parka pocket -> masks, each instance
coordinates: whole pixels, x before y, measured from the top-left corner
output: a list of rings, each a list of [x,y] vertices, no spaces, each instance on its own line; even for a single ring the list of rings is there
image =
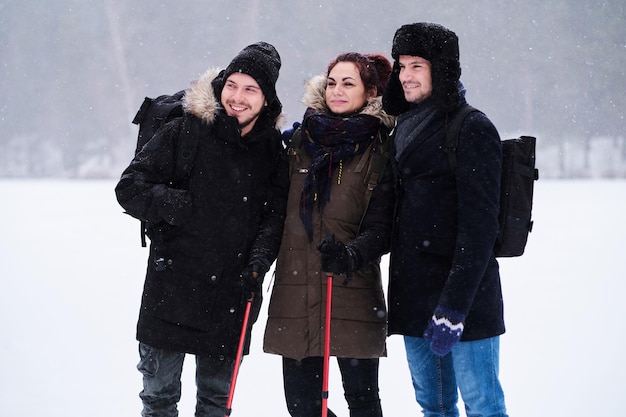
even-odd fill
[[[215,326],[213,312],[226,309],[223,305],[226,301],[225,293],[229,292],[229,287],[217,285],[221,279],[221,271],[209,276],[205,274],[188,274],[181,270],[187,267],[176,269],[176,260],[174,265],[162,271],[153,273],[150,278],[150,292],[145,291],[145,305],[152,315],[162,320],[195,329],[205,331]]]

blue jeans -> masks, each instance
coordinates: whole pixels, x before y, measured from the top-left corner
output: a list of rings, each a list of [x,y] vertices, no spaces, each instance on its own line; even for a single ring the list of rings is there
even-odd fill
[[[417,401],[423,409],[424,417],[459,417],[457,405],[459,390],[465,405],[467,417],[507,417],[503,392],[498,378],[499,362],[499,337],[466,342],[460,342],[453,346],[452,351],[443,357],[436,356],[430,349],[430,342],[422,338],[404,336],[407,359]]]
[[[154,348],[141,342],[139,345],[140,361],[136,368],[143,374],[143,389],[140,394],[143,404],[142,417],[178,417],[177,405],[181,397],[181,377],[185,353],[175,352]],[[195,417],[224,417],[234,362],[232,359],[216,358],[204,356],[196,356],[196,380],[197,392]]]

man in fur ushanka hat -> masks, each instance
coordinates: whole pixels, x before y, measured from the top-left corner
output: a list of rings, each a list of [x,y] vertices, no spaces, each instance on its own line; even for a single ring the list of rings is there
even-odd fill
[[[390,79],[383,98],[385,109],[389,114],[397,115],[408,110],[410,106],[410,100],[403,97],[403,88],[397,76],[399,72],[399,55],[407,55],[420,57],[430,62],[432,82],[432,100],[443,110],[453,110],[459,103],[460,98],[458,86],[461,70],[459,59],[459,52],[458,39],[455,33],[438,24],[430,23],[415,23],[417,24],[406,25],[397,30],[393,40],[392,49],[392,56],[395,61],[393,70],[394,74]]]
[[[415,23],[402,26],[396,32],[392,43],[393,71],[383,95],[383,105],[386,113],[398,115],[390,158],[395,171],[399,189],[390,264],[388,302],[388,333],[403,335],[417,401],[427,416],[458,416],[457,393],[459,388],[467,409],[474,415],[505,417],[506,413],[503,391],[498,379],[499,337],[505,331],[499,269],[493,248],[497,237],[502,153],[498,131],[487,117],[480,111],[470,112],[462,123],[457,148],[447,148],[446,135],[452,118],[466,103],[460,77],[458,38],[453,31],[435,23]],[[452,166],[450,152],[454,153],[456,164]]]
[[[226,404],[248,301],[252,302],[244,354],[248,352],[252,325],[257,319],[262,299],[261,285],[265,274],[277,256],[282,235],[289,181],[288,165],[278,126],[282,108],[275,87],[281,65],[281,58],[273,45],[258,41],[239,52],[224,70],[209,69],[184,92],[183,105],[184,114],[163,126],[138,153],[124,172],[116,188],[118,201],[128,214],[146,222],[151,244],[137,330],[140,358],[138,369],[143,374],[142,416],[176,416],[181,392],[180,378],[185,355],[196,355],[197,416],[220,417],[227,415]],[[178,156],[192,150],[191,168],[187,178],[175,178]],[[194,145],[183,148],[179,143],[183,140]]]

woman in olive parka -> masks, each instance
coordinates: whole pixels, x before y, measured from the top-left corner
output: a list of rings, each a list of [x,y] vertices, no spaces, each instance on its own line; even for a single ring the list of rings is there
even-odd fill
[[[307,106],[302,125],[296,129],[288,149],[291,181],[284,232],[276,266],[276,275],[270,302],[264,342],[264,351],[282,356],[285,392],[288,410],[292,416],[319,415],[321,408],[322,372],[324,351],[326,291],[327,273],[333,273],[332,308],[330,331],[330,355],[337,357],[351,416],[382,416],[378,391],[378,359],[386,354],[386,310],[379,265],[381,256],[389,251],[394,200],[391,173],[387,160],[388,133],[395,120],[383,111],[380,95],[391,69],[389,61],[382,56],[347,53],[339,56],[329,64],[327,73],[313,78],[307,84],[303,101]]]

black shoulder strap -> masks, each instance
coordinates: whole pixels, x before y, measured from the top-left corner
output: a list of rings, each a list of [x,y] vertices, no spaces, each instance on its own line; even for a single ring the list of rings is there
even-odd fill
[[[299,161],[298,149],[300,148],[302,140],[302,132],[300,127],[297,127],[291,136],[287,145],[287,155],[289,159],[289,174],[291,178],[294,163]]]
[[[192,132],[189,124],[189,120],[187,117],[183,117],[183,123],[181,124],[176,152],[176,157],[173,182],[179,186],[186,188],[188,187],[188,183],[199,142],[199,138],[197,132]]]
[[[386,167],[389,157],[389,148],[390,140],[386,133],[379,132],[376,145],[365,178],[365,184],[369,192],[372,192],[376,187]]]
[[[302,133],[300,127],[297,127],[294,131],[290,141],[289,148],[290,149],[294,150],[300,147],[301,143],[301,137]]]
[[[457,165],[456,150],[457,152],[460,130],[466,116],[470,113],[479,110],[466,103],[457,109],[449,123],[446,123],[446,140],[444,150],[447,153],[450,165],[454,171]]]

